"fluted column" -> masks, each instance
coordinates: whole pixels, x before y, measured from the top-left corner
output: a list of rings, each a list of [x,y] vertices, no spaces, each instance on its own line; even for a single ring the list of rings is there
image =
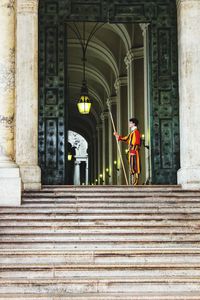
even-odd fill
[[[178,42],[179,64],[179,80],[180,110],[180,146],[181,154],[180,159],[181,167],[178,173],[178,183],[182,185],[185,188],[200,188],[200,157],[199,153],[200,145],[200,137],[198,123],[199,125],[200,107],[200,78],[199,74],[200,66],[200,36],[199,32],[200,24],[200,1],[192,0],[177,0],[178,22]]]
[[[15,163],[14,144],[15,111],[14,107],[15,99],[15,3],[8,0],[0,0],[0,25],[1,29],[0,40],[0,205],[20,205],[21,201],[21,181],[19,173],[19,169]]]
[[[38,0],[17,0],[17,29],[16,33],[17,43],[16,62],[17,66],[16,71],[16,160],[20,168],[23,184],[25,189],[41,189],[41,172],[38,163],[38,58]]]

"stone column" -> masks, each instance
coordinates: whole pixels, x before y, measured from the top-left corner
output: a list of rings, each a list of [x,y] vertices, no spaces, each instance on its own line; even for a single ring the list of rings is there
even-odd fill
[[[118,152],[117,145],[113,132],[114,132],[113,127],[111,127],[110,130],[110,147],[109,145],[110,153],[110,168],[112,176],[112,184],[117,184],[117,180],[118,174],[117,167],[118,166],[114,165],[114,161],[118,160],[117,159]],[[109,102],[112,114],[116,129],[118,130],[118,126],[117,109],[117,96],[113,96],[109,98]],[[112,125],[110,121],[110,126],[112,126]]]
[[[117,112],[118,126],[117,130],[120,135],[127,135],[129,132],[128,124],[129,124],[128,110],[127,91],[127,78],[126,76],[124,77],[120,77],[116,80],[115,85],[116,92],[118,100],[117,103]],[[120,163],[119,152],[118,154],[118,162],[120,166],[120,169],[118,173],[118,184],[124,184],[126,183],[121,164]],[[120,147],[126,171],[128,178],[128,163],[126,162],[125,153],[125,149],[127,148],[125,143],[120,143]]]
[[[99,175],[101,174],[102,170],[102,158],[101,160],[102,156],[102,124],[98,124],[96,128],[97,129],[97,133],[98,139],[97,137],[98,143],[98,166],[97,170],[98,170],[96,177],[98,177],[95,179],[98,179],[98,183],[100,182]]]
[[[78,161],[75,161],[74,164],[75,168],[74,169],[74,185],[80,185],[80,163],[82,162]]]
[[[15,96],[15,5],[13,1],[5,0],[0,0],[0,24],[1,28],[0,41],[0,205],[15,206],[21,204],[21,181],[19,173],[19,169],[14,162],[15,157],[14,152],[14,126],[15,112],[14,108]]]
[[[182,185],[183,188],[200,188],[200,157],[199,153],[200,145],[200,136],[198,127],[200,114],[200,78],[199,74],[200,66],[200,36],[199,32],[200,24],[200,1],[192,0],[177,0],[178,20],[178,40],[179,62],[179,80],[180,110],[180,146],[181,152],[180,161],[181,167],[178,173],[178,183]]]
[[[127,84],[128,102],[128,115],[130,119],[133,115],[134,116],[134,79],[134,53],[133,49],[130,49],[127,54],[124,60],[127,68]]]
[[[41,172],[38,163],[38,0],[17,0],[17,25],[16,36],[17,40],[16,63],[17,65],[16,70],[16,161],[20,167],[20,170],[23,184],[25,189],[41,189]]]
[[[145,182],[148,184],[152,182],[151,169],[152,169],[151,164],[151,146],[150,125],[150,86],[149,82],[150,78],[149,69],[149,23],[142,23],[144,24],[140,24],[141,29],[142,29],[144,45],[144,123],[145,145],[149,145],[149,148],[145,147]]]
[[[106,114],[104,113],[101,114],[102,126],[102,153],[101,153],[103,161],[102,162],[102,166],[103,182],[104,186],[106,183],[106,171],[105,173],[106,167],[106,158],[107,152],[108,148],[107,150],[106,139],[106,131],[107,129],[105,125],[106,121],[105,123]]]

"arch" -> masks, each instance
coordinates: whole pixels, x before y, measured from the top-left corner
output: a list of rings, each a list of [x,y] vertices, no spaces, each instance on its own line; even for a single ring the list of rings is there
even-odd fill
[[[96,81],[103,87],[106,92],[107,96],[111,95],[110,94],[110,89],[108,84],[105,78],[102,73],[100,73],[97,69],[90,67],[92,66],[87,66],[89,67],[86,67],[86,74],[88,78],[91,77]],[[72,71],[77,71],[81,73],[83,72],[82,66],[81,65],[69,64],[68,70],[71,72]]]
[[[113,55],[109,49],[102,43],[101,42],[97,43],[93,41],[91,41],[88,46],[88,51],[90,51],[92,52],[100,58],[100,60],[105,61],[109,65],[113,72],[116,78],[120,77],[119,76],[119,70],[115,59]],[[78,48],[80,48],[80,44],[76,41],[78,40],[70,39],[69,40],[69,47]]]

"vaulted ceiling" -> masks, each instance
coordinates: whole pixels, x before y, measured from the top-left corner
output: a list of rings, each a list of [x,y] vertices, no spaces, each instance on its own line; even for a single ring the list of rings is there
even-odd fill
[[[89,90],[89,94],[92,101],[92,108],[90,114],[81,116],[78,112],[76,104],[78,99],[79,99],[83,76],[83,72],[82,51],[80,43],[75,34],[71,28],[77,27],[83,39],[83,23],[75,22],[77,23],[69,23],[67,34],[67,57],[69,108],[69,128],[80,133],[88,139],[90,137],[95,134],[97,124],[100,122],[101,113],[107,109],[106,102],[109,97],[115,94],[114,81],[121,76],[126,76],[127,74],[126,66],[124,59],[128,51],[132,48],[143,46],[143,41],[142,32],[138,24],[104,24],[95,34],[89,43],[86,55],[86,77]],[[95,25],[96,24],[91,22],[85,24],[85,39],[87,39]]]

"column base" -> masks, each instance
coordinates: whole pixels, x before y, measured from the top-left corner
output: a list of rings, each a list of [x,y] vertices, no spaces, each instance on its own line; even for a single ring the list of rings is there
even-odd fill
[[[1,167],[0,170],[0,206],[20,206],[21,204],[21,181],[19,169],[16,165],[12,167]]]
[[[200,189],[200,167],[195,168],[193,167],[191,168],[182,168],[178,171],[177,175],[178,183],[179,184],[181,185],[183,189]]]
[[[23,186],[23,190],[40,190],[41,188],[41,170],[39,166],[29,166],[25,165],[27,166],[20,166],[20,170],[22,181]]]

